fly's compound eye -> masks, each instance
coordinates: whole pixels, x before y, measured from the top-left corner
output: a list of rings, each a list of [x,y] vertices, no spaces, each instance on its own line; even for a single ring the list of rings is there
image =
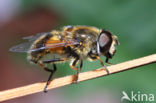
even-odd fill
[[[97,50],[98,54],[101,53],[103,53],[109,50],[110,47],[112,42],[112,34],[108,31],[103,30],[100,34],[97,42]]]
[[[99,38],[99,42],[98,40],[99,44],[100,47],[104,47],[109,41],[109,37],[104,33],[102,33]]]

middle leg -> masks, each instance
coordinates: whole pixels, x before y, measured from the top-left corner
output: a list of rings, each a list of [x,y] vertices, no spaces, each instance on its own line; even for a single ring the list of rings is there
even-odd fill
[[[75,66],[78,64],[79,60],[78,56],[77,58],[71,61],[70,65],[71,69],[76,70],[77,71],[76,76],[76,78],[74,80],[75,83],[78,83],[78,81],[79,69]]]

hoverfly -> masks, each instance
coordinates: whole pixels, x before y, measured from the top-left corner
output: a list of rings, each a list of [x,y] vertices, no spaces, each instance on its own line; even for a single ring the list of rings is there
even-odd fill
[[[27,52],[28,56],[27,57],[29,61],[33,63],[38,64],[45,70],[51,73],[47,81],[47,83],[44,89],[44,92],[46,92],[46,89],[51,79],[57,68],[56,67],[56,63],[64,62],[68,61],[70,62],[70,66],[72,69],[77,71],[75,81],[76,83],[78,79],[79,70],[80,71],[83,65],[83,61],[84,59],[88,59],[91,61],[95,60],[99,60],[102,66],[104,66],[104,64],[100,57],[102,55],[106,57],[106,63],[110,63],[107,61],[112,58],[116,50],[115,46],[119,44],[117,36],[113,35],[108,31],[103,29],[99,29],[95,27],[89,26],[65,26],[60,30],[53,30],[50,32],[42,33],[32,36],[22,38],[28,40],[28,42],[21,44],[18,45],[11,48],[10,51],[15,52]],[[49,69],[45,64],[47,64],[50,63],[53,65],[53,69]],[[76,67],[79,62],[80,64],[80,68]],[[105,67],[108,74],[109,74],[109,72],[106,67]],[[46,56],[50,57],[48,58],[50,59],[45,59]]]

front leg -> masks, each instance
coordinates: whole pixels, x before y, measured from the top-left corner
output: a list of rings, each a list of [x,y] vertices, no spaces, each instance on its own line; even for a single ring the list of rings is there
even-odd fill
[[[108,69],[107,68],[104,64],[100,57],[97,55],[89,55],[91,60],[97,60],[98,59],[103,67],[104,67],[108,75],[109,74],[110,74]]]
[[[82,70],[83,64],[83,60],[80,60],[80,72]]]
[[[108,75],[110,74],[108,69],[107,68],[104,64],[102,60],[99,56],[97,56],[95,57],[99,60],[101,64],[105,69]]]
[[[112,56],[109,52],[107,53],[106,53],[105,57],[106,55],[106,60],[105,61],[108,65],[112,65],[113,64],[109,62],[109,59],[113,57]]]
[[[113,64],[109,62],[109,58],[107,56],[105,61],[108,65],[112,65]]]

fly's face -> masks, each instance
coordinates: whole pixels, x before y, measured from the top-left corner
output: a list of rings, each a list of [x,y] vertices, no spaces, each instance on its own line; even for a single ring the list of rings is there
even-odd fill
[[[111,46],[109,50],[109,52],[111,56],[111,57],[115,54],[116,50],[116,47],[114,47],[120,44],[118,40],[117,36],[113,35],[112,38],[113,40]]]

